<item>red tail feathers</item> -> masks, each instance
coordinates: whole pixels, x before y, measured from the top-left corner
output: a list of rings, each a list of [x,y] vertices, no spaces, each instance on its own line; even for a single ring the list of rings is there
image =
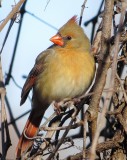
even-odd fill
[[[27,137],[32,138],[36,136],[37,134],[38,129],[40,124],[43,117],[43,114],[38,116],[38,111],[36,110],[32,110],[28,119],[25,126],[22,134],[19,140],[16,150],[16,159],[20,159],[23,152],[27,150],[28,148],[32,146],[33,141],[29,139],[27,139],[24,135],[24,133]]]

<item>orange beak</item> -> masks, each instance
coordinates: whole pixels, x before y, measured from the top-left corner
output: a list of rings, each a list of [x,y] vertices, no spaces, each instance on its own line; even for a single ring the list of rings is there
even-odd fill
[[[51,38],[50,37],[50,41],[57,45],[62,46],[64,45],[63,38],[59,35],[57,34]]]

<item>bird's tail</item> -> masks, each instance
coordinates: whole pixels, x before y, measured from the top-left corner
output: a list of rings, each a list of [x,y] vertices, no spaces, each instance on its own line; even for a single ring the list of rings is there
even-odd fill
[[[24,151],[28,150],[28,147],[29,149],[32,145],[33,141],[31,139],[37,135],[37,132],[40,124],[43,117],[44,113],[38,115],[38,110],[34,110],[34,108],[31,112],[29,117],[27,121],[21,136],[20,137],[16,150],[16,158],[17,160],[20,159]]]

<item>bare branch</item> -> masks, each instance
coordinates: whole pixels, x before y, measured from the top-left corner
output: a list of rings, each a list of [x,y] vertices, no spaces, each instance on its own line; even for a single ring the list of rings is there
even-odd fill
[[[84,3],[83,3],[80,15],[79,25],[81,26],[81,25],[83,14],[87,0],[84,0]]]
[[[100,55],[99,55],[101,59],[107,61],[109,58],[109,41],[111,34],[111,27],[112,21],[113,9],[114,1],[112,0],[113,1],[106,0],[105,3],[104,14],[103,18],[102,33],[101,42],[102,40],[101,47]],[[92,138],[94,137],[91,150],[91,154],[90,159],[93,160],[95,157],[95,151],[98,139],[100,132],[102,122],[102,118],[100,121],[100,126],[96,127],[97,125],[98,108],[101,96],[101,94],[100,94],[93,96],[87,113],[88,113],[91,118],[90,118],[92,121],[91,127],[92,131]],[[105,64],[101,62],[99,64],[95,82],[95,86],[94,91],[98,90],[103,91],[104,86],[105,84],[107,73],[107,71],[110,65],[110,62],[109,64]],[[103,118],[103,114],[105,114],[104,110],[103,110],[101,115]]]
[[[26,0],[20,0],[17,4],[8,15],[5,20],[1,23],[0,28],[0,33],[4,27],[7,23],[15,14],[15,13],[19,11],[19,9],[21,6],[25,1]]]
[[[1,62],[1,58],[0,61],[0,89],[1,105],[1,140],[2,146],[1,144],[2,148],[2,159],[6,159],[6,155],[8,150],[11,145],[11,141],[8,127],[7,122],[7,118],[5,106],[5,97],[6,93],[3,81],[2,67]]]

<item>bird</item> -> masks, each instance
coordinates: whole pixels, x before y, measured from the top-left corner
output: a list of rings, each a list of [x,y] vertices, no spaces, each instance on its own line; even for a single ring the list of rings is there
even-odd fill
[[[29,139],[36,136],[40,124],[45,112],[49,106],[53,101],[58,102],[66,98],[75,98],[80,96],[86,92],[90,86],[94,78],[95,72],[95,63],[93,55],[90,53],[90,49],[91,45],[89,40],[87,36],[84,32],[82,28],[78,24],[77,16],[75,15],[64,24],[58,31],[50,40],[53,44],[48,48],[39,54],[36,59],[34,66],[30,72],[22,89],[20,105],[24,104],[31,89],[33,93],[32,98],[31,111],[28,119],[19,140],[16,150],[16,158],[20,159],[23,153],[32,145],[32,141]]]

